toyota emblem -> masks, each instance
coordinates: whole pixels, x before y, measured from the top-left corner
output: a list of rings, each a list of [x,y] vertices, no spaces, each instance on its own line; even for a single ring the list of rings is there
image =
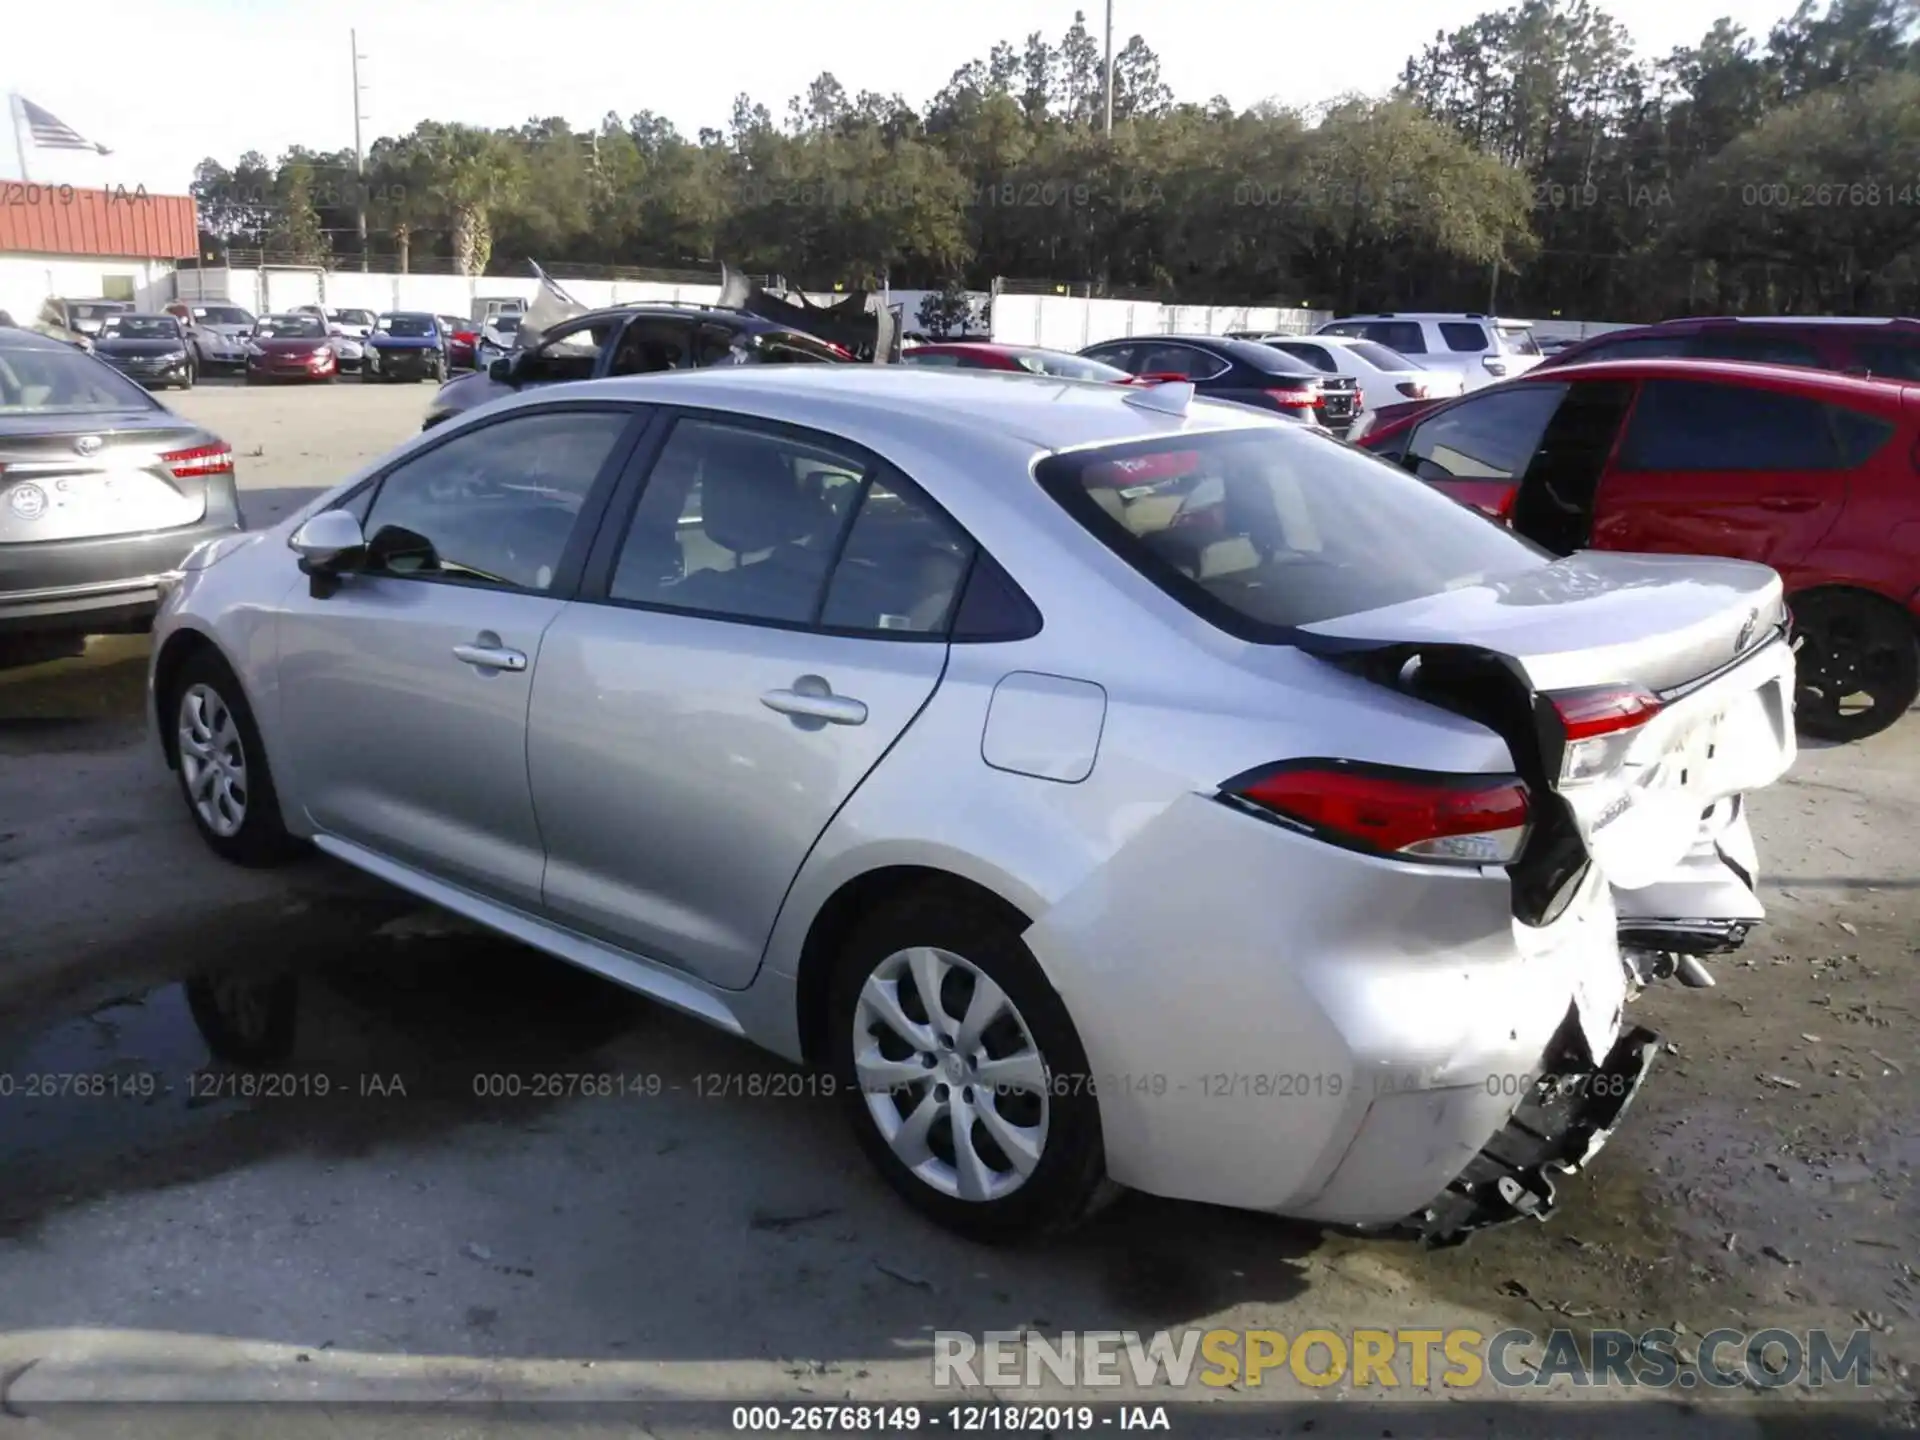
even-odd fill
[[[1738,634],[1735,650],[1736,655],[1745,653],[1754,636],[1759,618],[1759,611],[1753,608]]]
[[[103,445],[102,437],[89,435],[80,437],[74,441],[74,449],[81,457],[91,457],[99,453]]]
[[[31,521],[40,518],[48,508],[48,496],[40,486],[30,483],[20,483],[11,488],[8,497],[9,507],[15,515],[22,519]]]

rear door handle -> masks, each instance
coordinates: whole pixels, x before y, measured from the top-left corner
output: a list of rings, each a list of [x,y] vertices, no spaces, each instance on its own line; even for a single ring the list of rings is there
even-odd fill
[[[476,644],[455,645],[452,652],[455,658],[475,668],[515,672],[525,672],[528,662],[525,653],[495,644]]]
[[[868,707],[862,702],[850,697],[834,695],[825,681],[816,676],[803,676],[789,689],[778,689],[764,693],[761,702],[771,710],[800,719],[811,719],[833,724],[862,725],[868,717]]]
[[[1782,495],[1762,496],[1759,501],[1761,508],[1771,511],[1793,513],[1806,512],[1818,508],[1821,502],[1815,498],[1802,496]]]

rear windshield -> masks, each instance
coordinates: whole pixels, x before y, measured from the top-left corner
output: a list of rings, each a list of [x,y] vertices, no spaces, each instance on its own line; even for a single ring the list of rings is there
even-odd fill
[[[494,315],[488,323],[497,331],[504,334],[511,334],[517,331],[521,322],[521,316],[516,313]]]
[[[1370,340],[1355,340],[1342,347],[1377,369],[1389,371],[1418,368],[1417,363],[1402,355]]]
[[[126,304],[106,303],[70,303],[69,310],[75,319],[88,321],[101,320],[108,316],[125,313],[131,308]]]
[[[366,325],[372,325],[374,318],[371,312],[361,309],[343,309],[337,312],[337,317],[343,324]]]
[[[1542,353],[1532,334],[1531,327],[1501,325],[1496,328],[1507,350],[1512,353],[1529,356],[1537,356]]]
[[[425,338],[433,334],[434,322],[429,316],[398,314],[380,317],[375,327],[379,332],[401,338]]]
[[[1011,356],[1019,366],[1033,373],[1061,378],[1113,383],[1130,378],[1127,371],[1094,359],[1055,352],[1033,351],[1011,351]]]
[[[1276,425],[1251,430],[1178,437],[1049,457],[1035,471],[1044,488],[1103,542],[1189,609],[1230,633],[1257,640],[1286,640],[1286,630],[1412,600],[1551,563],[1544,551],[1388,463],[1301,427]]]
[[[0,349],[0,414],[79,414],[154,410],[160,408],[143,389],[129,381],[111,367],[75,350]]]

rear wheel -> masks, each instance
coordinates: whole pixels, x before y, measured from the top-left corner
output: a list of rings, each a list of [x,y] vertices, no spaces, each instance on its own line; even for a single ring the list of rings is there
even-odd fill
[[[840,957],[829,1002],[830,1064],[858,1141],[887,1181],[914,1207],[953,1230],[982,1240],[1013,1239],[1070,1228],[1118,1190],[1107,1181],[1098,1112],[1084,1051],[1065,1009],[1009,921],[986,904],[937,888],[908,895],[872,914],[852,936]]]
[[[1796,723],[1802,734],[1844,743],[1877,734],[1897,722],[1920,696],[1920,649],[1910,617],[1890,602],[1868,592],[1831,590],[1808,592],[1790,601],[1796,636],[1797,668]]]

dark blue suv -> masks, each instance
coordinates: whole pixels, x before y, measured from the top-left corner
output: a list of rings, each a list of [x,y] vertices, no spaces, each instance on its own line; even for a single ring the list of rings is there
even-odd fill
[[[534,386],[607,377],[750,363],[854,363],[848,352],[808,334],[740,310],[714,306],[653,304],[624,306],[588,312],[555,324],[531,346],[493,361],[487,371],[462,376],[444,384],[429,407],[423,430],[496,398]]]

